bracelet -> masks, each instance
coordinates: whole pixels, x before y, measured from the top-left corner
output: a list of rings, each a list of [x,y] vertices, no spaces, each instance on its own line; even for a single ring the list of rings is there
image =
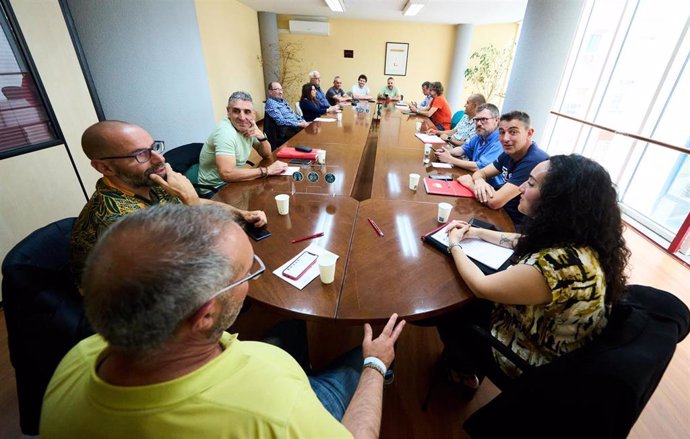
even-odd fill
[[[257,168],[259,169],[260,173],[260,177],[263,178],[265,177],[264,168],[262,167]]]
[[[267,178],[269,174],[268,175],[268,170],[267,168],[263,168],[263,172],[262,176],[263,178]]]
[[[453,248],[455,247],[459,247],[462,251],[463,249],[459,241],[457,242],[453,243],[448,246],[448,251],[449,255],[451,253]]]
[[[371,368],[377,370],[385,379],[385,374],[387,370],[386,366],[380,359],[376,357],[371,356],[365,358],[363,364],[363,368]]]

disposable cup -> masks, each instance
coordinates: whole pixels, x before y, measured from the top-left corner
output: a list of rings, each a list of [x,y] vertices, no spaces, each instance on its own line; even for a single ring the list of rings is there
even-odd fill
[[[409,189],[415,191],[417,190],[418,184],[420,179],[420,175],[415,173],[410,173],[409,176]]]
[[[318,261],[320,277],[321,282],[325,284],[329,284],[334,281],[335,273],[335,269],[337,258],[334,254],[327,253],[319,256]]]
[[[452,205],[448,203],[442,202],[438,204],[438,210],[437,219],[439,223],[444,223],[448,221],[450,213],[451,213],[452,209]]]
[[[421,130],[422,126],[422,121],[417,121],[415,124],[416,131],[419,132]]]
[[[337,120],[340,121],[342,120],[342,112],[338,112],[336,118],[337,116]]]
[[[432,144],[428,143],[427,143],[425,144],[424,145],[424,150],[425,156],[428,156],[430,153],[432,148]]]
[[[317,157],[316,155],[317,162],[321,164],[325,164],[326,160],[326,150],[325,150],[322,149],[317,152]]]
[[[289,195],[285,194],[280,194],[275,196],[276,204],[277,202],[278,213],[281,215],[287,215],[289,212]]]

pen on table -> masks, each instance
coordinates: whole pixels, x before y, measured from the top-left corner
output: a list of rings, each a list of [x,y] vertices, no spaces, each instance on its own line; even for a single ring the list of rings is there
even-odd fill
[[[367,219],[370,224],[374,229],[377,234],[382,237],[384,236],[384,234],[377,224],[372,220],[372,219],[368,218]]]
[[[320,237],[321,237],[325,234],[322,232],[320,232],[318,233],[300,238],[292,240],[291,243],[296,243]]]

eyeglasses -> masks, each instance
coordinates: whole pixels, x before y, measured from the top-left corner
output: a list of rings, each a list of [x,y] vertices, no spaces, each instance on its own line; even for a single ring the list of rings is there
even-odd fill
[[[261,260],[255,253],[253,257],[255,262],[259,264],[259,268],[253,273],[251,273],[245,277],[229,285],[214,293],[208,300],[210,300],[227,291],[245,282],[255,279],[259,277],[264,273],[266,268],[262,260]]]
[[[473,121],[476,123],[486,123],[488,120],[493,119],[494,119],[493,117],[489,118],[485,117],[481,117],[479,118],[473,118]]]
[[[281,91],[284,89],[280,88],[272,88],[271,91]]]
[[[131,154],[122,156],[117,156],[103,157],[98,160],[122,159],[127,158],[133,158],[139,163],[144,163],[148,162],[151,158],[151,153],[154,152],[161,154],[165,151],[165,145],[164,141],[156,140],[149,148],[137,150]]]

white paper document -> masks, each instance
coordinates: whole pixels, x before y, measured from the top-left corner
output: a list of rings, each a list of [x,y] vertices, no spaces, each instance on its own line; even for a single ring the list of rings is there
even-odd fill
[[[334,122],[337,120],[334,118],[330,118],[318,117],[313,121],[320,122]]]
[[[445,168],[449,169],[453,167],[453,165],[449,163],[437,162],[432,162],[431,165],[435,168]]]
[[[424,143],[439,144],[446,144],[446,142],[439,137],[435,135],[429,135],[422,133],[415,133],[415,136],[419,139]]]
[[[332,254],[337,260],[339,256],[332,253],[320,246],[314,243],[312,243],[306,248],[298,253],[291,259],[273,271],[273,274],[301,290],[314,279],[319,276],[319,272],[318,261],[311,266],[298,280],[295,280],[288,278],[282,274],[286,267],[292,263],[299,255],[306,251],[319,255],[326,254]]]
[[[284,172],[278,175],[283,176],[291,176],[296,172],[300,170],[300,167],[298,166],[288,166]]]
[[[466,255],[479,262],[497,271],[513,254],[513,250],[509,249],[475,238],[469,238],[461,241],[462,248]],[[444,227],[432,235],[432,237],[448,246],[449,243],[446,231],[447,227]]]

